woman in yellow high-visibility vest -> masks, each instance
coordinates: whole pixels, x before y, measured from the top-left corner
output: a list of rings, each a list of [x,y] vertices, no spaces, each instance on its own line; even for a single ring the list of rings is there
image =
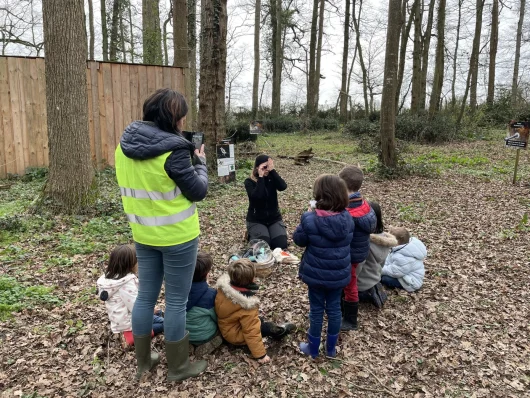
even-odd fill
[[[204,371],[207,365],[206,361],[190,362],[188,356],[188,335],[185,329],[186,319],[186,304],[192,281],[198,248],[199,220],[195,203],[206,197],[208,182],[204,146],[199,150],[181,134],[188,107],[182,94],[170,89],[159,89],[144,102],[143,109],[143,120],[133,122],[125,129],[115,153],[116,174],[121,193],[124,210],[132,231],[138,262],[139,292],[132,313],[132,325],[138,369],[137,378],[160,362],[157,354],[151,351],[151,333],[153,312],[164,279],[166,305],[164,330],[168,368],[168,381],[176,381],[195,376]]]

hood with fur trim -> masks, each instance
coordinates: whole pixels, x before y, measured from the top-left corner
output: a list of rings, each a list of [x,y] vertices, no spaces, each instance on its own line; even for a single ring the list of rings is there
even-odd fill
[[[398,242],[395,236],[387,232],[384,232],[380,234],[371,234],[370,237],[370,242],[377,245],[387,247],[393,247],[398,245]]]
[[[244,309],[248,310],[258,308],[260,302],[259,298],[254,296],[248,297],[244,295],[232,287],[230,283],[230,278],[228,274],[224,274],[219,277],[216,285],[217,289],[220,289],[227,298],[235,304],[240,306]]]

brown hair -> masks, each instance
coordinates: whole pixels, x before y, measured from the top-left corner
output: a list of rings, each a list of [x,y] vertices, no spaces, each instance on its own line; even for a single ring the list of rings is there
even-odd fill
[[[199,251],[197,257],[194,274],[193,278],[193,282],[200,282],[205,281],[207,276],[211,269],[213,265],[213,258],[209,253],[205,252]]]
[[[389,231],[391,234],[395,236],[397,240],[399,245],[407,244],[410,240],[410,236],[409,232],[406,228],[402,227],[392,227]]]
[[[154,122],[161,130],[172,133],[178,133],[179,131],[177,124],[188,113],[188,106],[183,95],[176,91],[166,88],[158,90],[154,93],[144,102],[143,109],[143,121],[147,121]]]
[[[228,268],[228,274],[230,278],[230,282],[238,286],[244,286],[248,285],[253,282],[256,273],[254,264],[248,259],[244,258],[235,261],[230,264]]]
[[[358,167],[354,166],[345,166],[339,173],[340,178],[345,181],[347,187],[350,192],[355,192],[359,191],[362,185],[364,177],[362,170]]]
[[[314,197],[317,203],[316,208],[321,210],[325,210],[339,212],[345,209],[348,205],[348,191],[345,182],[335,175],[327,174],[323,174],[318,177],[315,182],[313,191]]]
[[[110,279],[120,279],[124,277],[133,271],[137,262],[136,252],[134,246],[129,244],[124,244],[118,246],[112,250],[110,254],[107,268],[105,272],[105,278]]]

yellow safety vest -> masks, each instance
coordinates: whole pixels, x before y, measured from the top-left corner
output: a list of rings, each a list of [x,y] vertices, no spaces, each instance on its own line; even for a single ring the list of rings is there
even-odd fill
[[[154,158],[143,160],[131,159],[124,155],[120,145],[115,150],[115,169],[124,209],[131,228],[134,240],[139,243],[152,246],[171,246],[187,242],[199,236],[200,232],[198,215],[196,205],[185,197],[175,183],[167,174],[163,166],[171,151]]]

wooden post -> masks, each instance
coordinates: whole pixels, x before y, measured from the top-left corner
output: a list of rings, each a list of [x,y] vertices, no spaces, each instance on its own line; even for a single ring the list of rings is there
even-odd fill
[[[516,184],[517,172],[519,160],[520,153],[520,149],[518,148],[516,151],[516,155],[515,166],[514,171],[513,182],[514,186]]]

